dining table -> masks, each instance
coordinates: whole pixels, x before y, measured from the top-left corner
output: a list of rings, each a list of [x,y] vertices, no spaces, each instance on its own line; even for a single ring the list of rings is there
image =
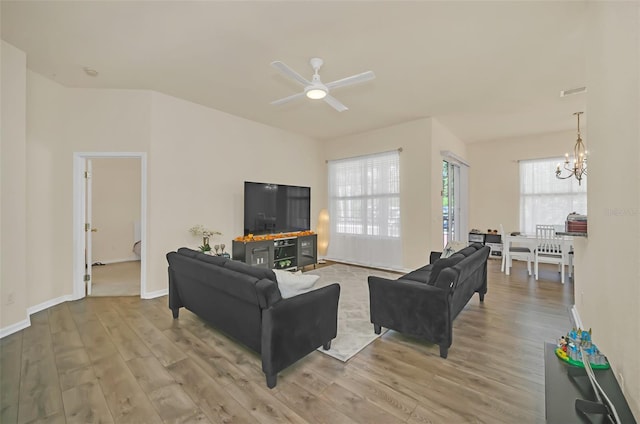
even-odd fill
[[[509,265],[510,261],[510,249],[512,246],[525,247],[529,248],[533,254],[537,246],[537,238],[535,234],[513,233],[505,233],[502,238],[503,246],[502,254],[503,254],[505,262],[505,274],[510,276],[510,269]],[[573,236],[569,235],[562,235],[560,239],[562,253],[565,252],[565,262],[568,266],[569,278],[572,274],[573,264]]]

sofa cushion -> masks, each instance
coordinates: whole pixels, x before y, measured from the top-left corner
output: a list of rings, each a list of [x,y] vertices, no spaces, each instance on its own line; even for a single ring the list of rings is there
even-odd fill
[[[307,274],[303,274],[299,271],[295,273],[281,270],[273,270],[277,280],[278,285],[282,298],[288,298],[313,290],[315,284],[320,277],[319,275]]]
[[[232,260],[228,260],[224,263],[224,267],[235,271],[250,275],[258,279],[268,279],[275,282],[276,278],[272,270],[264,268],[258,267],[253,267],[249,265],[239,261]]]
[[[434,286],[447,291],[454,290],[458,281],[460,277],[460,272],[457,266],[452,267],[448,267],[442,270],[433,284]]]
[[[467,257],[469,256],[477,251],[477,248],[473,245],[466,247],[457,252],[458,253],[464,255],[462,256]]]
[[[177,249],[177,252],[182,255],[194,258],[201,252],[199,252],[195,250],[184,247]]]
[[[399,279],[406,279],[418,282],[425,283],[429,281],[433,266],[431,264],[422,267],[418,269],[400,277]]]
[[[431,274],[427,283],[433,286],[438,278],[441,271],[445,268],[452,267],[465,258],[464,254],[457,253],[448,258],[442,258],[436,261],[432,266]]]
[[[215,256],[202,253],[197,253],[196,258],[205,262],[220,266],[224,266],[224,265],[229,259],[219,256]]]

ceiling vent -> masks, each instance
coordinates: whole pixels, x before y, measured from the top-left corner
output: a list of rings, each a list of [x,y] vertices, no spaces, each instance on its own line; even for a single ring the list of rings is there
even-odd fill
[[[579,88],[575,88],[567,90],[562,90],[560,93],[560,97],[564,97],[582,93],[586,92],[586,87],[577,87]]]

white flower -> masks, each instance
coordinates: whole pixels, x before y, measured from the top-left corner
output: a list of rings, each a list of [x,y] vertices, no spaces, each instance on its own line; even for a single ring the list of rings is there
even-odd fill
[[[193,235],[197,236],[210,237],[214,235],[222,235],[222,233],[217,231],[212,230],[205,228],[202,224],[198,224],[189,229],[189,230]]]

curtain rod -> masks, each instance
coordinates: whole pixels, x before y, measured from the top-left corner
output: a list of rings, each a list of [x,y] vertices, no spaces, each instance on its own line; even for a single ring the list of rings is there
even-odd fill
[[[520,159],[516,159],[511,161],[518,163],[526,161],[530,162],[533,161],[544,161],[554,159],[559,159],[563,162],[565,158],[564,154],[558,156],[540,157],[534,158]]]
[[[325,160],[326,164],[331,161],[337,161],[341,160],[352,159],[368,156],[372,156],[379,155],[396,151],[399,153],[403,153],[403,149],[404,148],[400,147],[396,149],[380,152],[368,154],[359,155],[348,157],[336,159],[329,160]]]

